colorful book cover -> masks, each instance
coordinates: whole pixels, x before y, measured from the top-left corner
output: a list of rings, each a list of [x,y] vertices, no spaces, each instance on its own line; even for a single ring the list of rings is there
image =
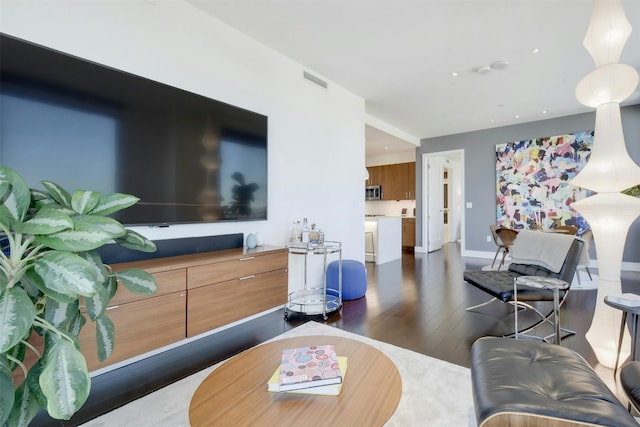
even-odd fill
[[[319,395],[334,396],[339,396],[343,383],[333,384],[322,386],[311,387],[302,389],[286,391],[286,393]],[[280,380],[280,368],[276,368],[276,369],[268,382],[268,392],[280,392],[280,388],[279,384]],[[339,367],[341,371],[343,382],[347,372],[348,362],[348,358],[344,356],[338,356]]]
[[[342,378],[338,358],[333,345],[320,345],[289,349],[285,349],[282,353],[280,369],[280,374],[279,391],[286,391],[342,383]]]

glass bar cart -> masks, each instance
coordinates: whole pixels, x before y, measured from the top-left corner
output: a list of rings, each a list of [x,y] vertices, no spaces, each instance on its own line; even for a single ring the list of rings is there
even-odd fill
[[[288,301],[285,306],[284,315],[285,319],[288,319],[289,312],[299,313],[305,315],[322,315],[324,320],[327,320],[329,316],[339,311],[342,307],[342,251],[340,242],[330,241],[325,241],[320,245],[293,245],[288,248],[291,255],[304,257],[304,267],[303,284],[302,288],[289,293],[288,297]],[[322,256],[323,258],[322,282],[319,284],[309,284],[308,269],[309,257]],[[330,257],[337,258],[339,263],[338,274],[338,289],[327,288],[327,273],[328,261]]]

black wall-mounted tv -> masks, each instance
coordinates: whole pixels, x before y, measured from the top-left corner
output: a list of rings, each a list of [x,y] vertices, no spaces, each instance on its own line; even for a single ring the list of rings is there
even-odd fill
[[[142,199],[138,204],[117,214],[116,218],[127,225],[259,220],[267,220],[267,135],[268,121],[266,116],[144,78],[97,64],[2,34],[0,40],[0,164],[14,168],[33,187],[39,188],[42,180],[54,181],[70,191],[79,189],[132,194]]]

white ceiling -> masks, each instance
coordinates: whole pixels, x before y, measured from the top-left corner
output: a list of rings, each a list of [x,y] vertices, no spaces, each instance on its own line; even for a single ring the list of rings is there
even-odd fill
[[[594,69],[593,61],[582,45],[591,14],[592,1],[588,0],[187,0],[192,4],[229,25],[269,46],[308,68],[311,73],[341,86],[365,99],[367,116],[387,124],[386,133],[367,128],[367,156],[377,154],[386,146],[399,146],[400,150],[412,149],[419,139],[540,120],[591,111],[576,101],[574,90],[579,81]],[[634,29],[619,61],[640,69],[640,0],[623,0],[625,11]],[[498,60],[508,60],[509,66],[503,70],[492,70],[483,76],[473,71],[477,66],[487,66]],[[383,138],[390,129],[396,129],[409,138]],[[640,90],[636,91],[624,104],[640,104]]]

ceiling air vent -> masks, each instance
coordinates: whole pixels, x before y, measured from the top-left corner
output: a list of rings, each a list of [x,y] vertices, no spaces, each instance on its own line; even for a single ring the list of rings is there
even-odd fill
[[[303,77],[307,80],[326,89],[328,85],[326,81],[323,80],[318,77],[313,75],[306,71],[303,72]]]

